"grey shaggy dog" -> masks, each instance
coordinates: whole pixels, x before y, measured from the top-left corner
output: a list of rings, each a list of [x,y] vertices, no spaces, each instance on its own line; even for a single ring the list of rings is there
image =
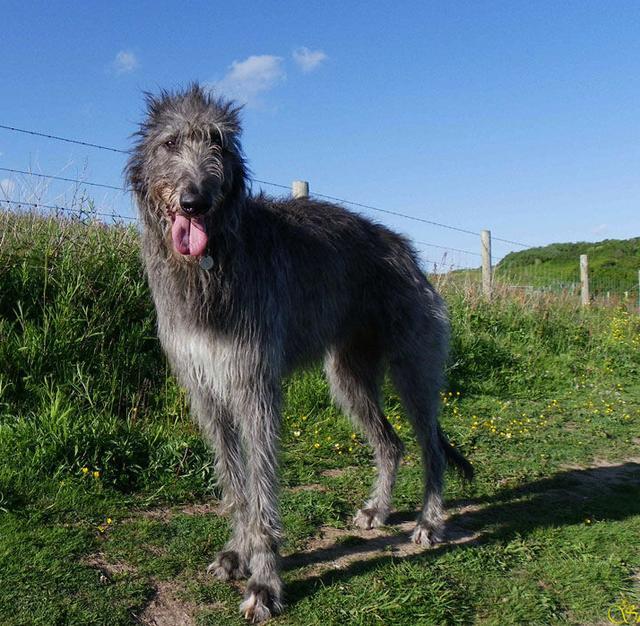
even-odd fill
[[[249,576],[241,611],[251,622],[259,622],[282,610],[282,584],[278,570],[278,545],[282,534],[278,506],[278,449],[281,426],[281,380],[292,371],[322,358],[335,401],[365,434],[374,451],[378,472],[372,494],[355,516],[354,524],[365,529],[383,525],[390,511],[391,493],[404,447],[380,408],[380,383],[387,367],[409,417],[422,450],[425,469],[424,503],[411,539],[427,547],[440,539],[443,522],[442,487],[447,459],[471,479],[472,466],[447,440],[436,421],[450,329],[446,307],[418,265],[415,253],[405,238],[339,206],[310,199],[278,200],[249,193],[247,168],[240,144],[239,108],[194,85],[182,92],[147,96],[148,111],[125,172],[136,196],[142,223],[142,255],[157,313],[159,338],[178,379],[188,391],[193,414],[216,453],[216,470],[232,514],[232,536],[208,569],[221,580]]]

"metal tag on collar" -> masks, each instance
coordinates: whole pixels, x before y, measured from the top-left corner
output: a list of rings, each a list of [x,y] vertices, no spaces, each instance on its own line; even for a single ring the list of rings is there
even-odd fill
[[[199,260],[199,266],[204,270],[209,270],[213,267],[214,263],[212,257],[208,255],[204,255],[206,256],[201,256]]]

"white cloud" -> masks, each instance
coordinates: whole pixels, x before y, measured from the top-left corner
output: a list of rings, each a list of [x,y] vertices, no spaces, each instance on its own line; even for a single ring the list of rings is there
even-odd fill
[[[116,74],[119,75],[133,72],[139,65],[138,59],[134,53],[130,51],[122,50],[117,53],[112,65],[113,68]]]
[[[247,104],[255,104],[257,98],[260,94],[270,90],[285,79],[286,75],[283,69],[283,59],[277,56],[269,55],[253,55],[242,61],[233,61],[226,75],[220,80],[211,85],[214,90],[225,94],[226,96]]]
[[[609,225],[604,223],[593,228],[592,233],[595,235],[602,235],[606,233],[609,229]]]
[[[0,194],[7,197],[11,195],[15,188],[15,182],[9,178],[0,180]]]
[[[313,51],[306,47],[300,47],[293,51],[292,55],[295,62],[304,73],[310,72],[317,68],[322,62],[328,58],[325,52],[321,50]]]

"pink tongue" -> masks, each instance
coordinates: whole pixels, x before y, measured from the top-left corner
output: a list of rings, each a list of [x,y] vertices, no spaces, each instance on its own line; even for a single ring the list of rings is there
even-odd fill
[[[199,256],[203,254],[206,248],[208,240],[204,220],[200,217],[188,218],[181,215],[176,215],[172,227],[172,238],[174,247],[179,253],[184,255]]]

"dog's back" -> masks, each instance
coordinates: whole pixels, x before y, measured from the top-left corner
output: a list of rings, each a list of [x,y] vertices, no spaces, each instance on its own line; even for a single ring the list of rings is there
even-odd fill
[[[347,340],[353,332],[367,330],[390,350],[402,339],[403,328],[422,325],[424,332],[440,334],[446,343],[448,320],[444,303],[429,283],[418,265],[415,253],[405,238],[339,206],[310,199],[278,200],[259,195],[248,202],[241,233],[242,258],[237,261],[241,269],[240,283],[252,286],[243,292],[257,296],[251,308],[254,312],[263,308],[268,316],[277,315],[282,328],[284,357],[288,370],[319,357],[330,347]]]

